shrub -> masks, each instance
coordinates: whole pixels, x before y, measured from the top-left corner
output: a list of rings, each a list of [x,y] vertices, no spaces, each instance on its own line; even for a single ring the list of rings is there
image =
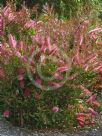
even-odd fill
[[[94,89],[96,78],[100,76],[102,65],[100,58],[100,51],[98,45],[102,45],[101,41],[100,34],[102,30],[99,26],[94,30],[96,23],[92,20],[85,20],[81,17],[79,20],[75,19],[68,21],[59,20],[52,15],[52,14],[41,16],[41,20],[32,20],[29,13],[27,9],[23,9],[17,12],[12,6],[7,6],[1,10],[0,23],[1,44],[0,45],[0,84],[1,88],[0,95],[0,105],[1,117],[4,117],[8,120],[17,125],[38,128],[40,129],[45,128],[56,128],[60,129],[76,127],[78,125],[82,127],[86,126],[95,125],[95,118],[98,113],[97,107],[100,107],[100,104],[97,100],[97,90]]]
[[[100,3],[101,3],[100,0],[75,0],[69,1],[71,0],[14,0],[15,3],[17,7],[17,9],[20,9],[21,8],[21,4],[25,3],[25,5],[29,8],[34,8],[32,7],[37,5],[39,13],[41,13],[43,11],[43,7],[47,2],[50,7],[53,6],[54,8],[55,13],[60,17],[58,18],[69,18],[79,16],[83,14],[87,16],[89,16],[89,12],[93,12],[94,15],[98,15],[96,14],[99,13],[99,9],[101,8]],[[0,2],[4,4],[5,6],[8,1],[4,0],[2,0],[4,1],[1,0]]]

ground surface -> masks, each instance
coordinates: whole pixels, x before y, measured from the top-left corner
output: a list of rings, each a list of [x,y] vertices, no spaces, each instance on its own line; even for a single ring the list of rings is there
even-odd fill
[[[102,129],[100,126],[98,129],[94,129],[87,131],[89,130],[85,131],[87,130],[83,131],[80,131],[73,134],[67,133],[63,134],[59,132],[55,131],[56,132],[53,132],[39,133],[35,131],[36,132],[30,132],[26,130],[18,128],[19,127],[14,127],[10,124],[6,122],[1,120],[0,123],[0,136],[102,136]]]

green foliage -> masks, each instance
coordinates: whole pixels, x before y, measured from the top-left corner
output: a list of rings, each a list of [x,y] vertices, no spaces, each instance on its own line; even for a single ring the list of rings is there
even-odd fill
[[[80,98],[79,98],[81,91],[78,87],[74,88],[70,85],[75,85],[75,83],[77,80],[78,83],[80,79],[79,74],[78,79],[77,78],[75,82],[67,82],[64,86],[57,90],[48,91],[40,90],[35,87],[34,87],[31,85],[29,86],[29,80],[28,77],[25,76],[26,83],[26,87],[29,87],[30,88],[31,92],[30,96],[27,98],[24,97],[23,94],[22,90],[18,87],[18,82],[16,78],[12,83],[12,84],[6,91],[0,92],[0,97],[3,99],[0,99],[0,103],[2,107],[0,107],[2,110],[2,111],[6,109],[10,109],[11,113],[12,114],[8,120],[12,122],[16,125],[23,125],[23,127],[26,126],[32,128],[43,129],[48,127],[49,128],[56,128],[61,129],[70,128],[77,125],[78,124],[74,121],[76,116],[76,112],[78,112],[79,111],[78,106],[79,103],[80,105]],[[94,76],[90,76],[90,73],[83,72],[83,75],[81,75],[81,84],[87,83],[91,80],[92,81]],[[59,107],[59,111],[60,112],[56,113],[51,112],[51,108],[55,105]],[[37,95],[39,95],[40,98],[38,100],[36,96]],[[78,71],[74,69],[73,70],[80,73],[79,69]],[[68,107],[72,106],[71,109]],[[87,81],[86,79],[85,77],[87,77]],[[4,102],[5,100],[5,104]]]
[[[88,16],[90,14],[88,13],[93,11],[95,15],[96,14],[99,12],[100,8],[100,2],[102,1],[98,0],[73,0],[69,1],[71,0],[25,0],[25,3],[27,7],[31,8],[36,5],[38,5],[39,9],[38,7],[38,10],[41,14],[44,5],[47,3],[51,6],[53,6],[55,13],[58,14],[59,18],[70,18],[75,16],[75,17],[83,14],[87,14],[85,15]],[[24,1],[19,0],[15,0],[15,4],[16,2],[17,9],[21,8],[21,3],[22,5]],[[3,1],[0,2],[3,3]]]
[[[95,78],[99,76],[100,61],[98,57],[99,56],[101,57],[98,47],[98,40],[100,39],[100,35],[97,35],[97,29],[94,29],[95,25],[98,24],[96,17],[95,22],[92,18],[88,20],[85,15],[78,18],[67,20],[60,20],[51,14],[43,14],[41,20],[32,20],[30,12],[23,7],[21,11],[15,11],[13,6],[9,5],[9,6],[3,9],[2,8],[0,25],[1,29],[0,60],[0,89],[3,89],[0,92],[0,117],[3,117],[10,121],[14,124],[24,127],[31,127],[39,129],[50,128],[66,129],[75,127],[79,124],[83,128],[86,124],[86,117],[83,121],[84,124],[80,124],[80,118],[76,118],[77,114],[82,114],[90,116],[89,121],[93,121],[93,117],[97,117],[93,115],[94,107],[96,103],[95,111],[100,104],[97,102],[96,97],[92,104],[87,103],[87,99],[91,100],[94,96],[94,86]],[[50,78],[51,76],[55,77],[53,81],[51,80],[45,80],[46,77]],[[65,13],[64,8],[64,0],[62,4],[63,14]],[[41,70],[41,74],[45,76],[45,78],[41,78],[39,69]],[[42,86],[44,85],[53,90],[48,90]],[[67,80],[65,80],[65,73],[67,76]],[[90,113],[89,108],[93,108]],[[31,73],[32,79],[30,79],[30,74]],[[60,83],[64,81],[64,85]],[[95,31],[90,33],[90,30]],[[72,1],[71,4],[75,4]],[[102,31],[99,28],[98,31]],[[33,84],[33,80],[36,82]],[[94,41],[94,46],[92,44]],[[29,74],[28,69],[29,69],[30,73]],[[6,11],[4,15],[5,9]],[[95,35],[93,38],[93,34]],[[41,87],[37,86],[40,85]]]

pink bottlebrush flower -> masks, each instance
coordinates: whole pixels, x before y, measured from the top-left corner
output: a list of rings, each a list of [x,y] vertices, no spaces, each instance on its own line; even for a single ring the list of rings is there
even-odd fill
[[[20,75],[25,74],[25,69],[23,68],[18,68],[17,70],[17,74]]]
[[[96,95],[92,95],[86,102],[89,104],[93,104],[93,103],[96,99]]]
[[[90,31],[88,32],[91,33],[98,32],[102,32],[102,28],[96,28]]]
[[[82,122],[79,121],[78,123],[80,127],[84,127],[86,125],[84,124],[86,123]]]
[[[94,109],[90,108],[88,108],[89,113],[91,113],[91,115],[96,116],[97,114],[96,110],[95,112]]]
[[[77,116],[77,118],[81,117],[85,117],[84,113],[78,113]]]
[[[99,72],[102,76],[102,65],[99,69]]]
[[[60,109],[56,106],[55,106],[50,110],[54,113],[57,113],[59,110]]]
[[[34,28],[36,25],[36,21],[32,20],[29,21],[25,23],[27,24],[23,25],[27,28]]]
[[[35,66],[34,60],[31,60],[30,64],[31,66]]]
[[[3,47],[3,44],[2,43],[0,43],[0,48],[2,48]],[[1,51],[1,50],[0,50]],[[0,52],[1,53],[1,52]]]
[[[48,48],[47,47],[44,42],[44,44],[41,43],[41,51],[45,53]]]
[[[91,96],[92,94],[92,92],[91,92],[83,86],[81,85],[80,84],[80,89],[84,90],[83,91],[83,95],[86,96]]]
[[[46,37],[48,38],[45,38],[45,42],[46,50],[47,48],[50,53],[52,49],[51,47],[51,44],[50,37]]]
[[[27,56],[23,56],[22,59],[23,62],[26,63],[28,62],[28,60]]]
[[[18,75],[17,78],[20,82],[21,81],[24,79],[24,75],[20,74],[22,75]]]
[[[33,46],[29,48],[29,54],[32,55],[35,51],[36,50],[34,46]]]
[[[101,45],[102,45],[102,42],[96,42],[96,44]]]
[[[13,35],[12,37],[12,34],[9,34],[9,43],[11,47],[12,48],[16,49],[17,43]]]
[[[45,55],[41,55],[40,58],[40,62],[43,63],[44,63],[46,58]]]
[[[19,85],[20,88],[23,89],[25,88],[25,84],[24,80],[20,80]]]
[[[61,84],[54,82],[49,82],[49,86],[54,87],[52,88],[57,88],[61,87]]]
[[[67,79],[70,80],[74,80],[77,76],[78,74],[77,73],[72,75]]]
[[[18,58],[22,58],[22,56],[20,52],[18,51],[16,51],[15,54]]]
[[[80,36],[80,40],[79,45],[82,45],[84,37],[83,39],[83,36]]]
[[[16,17],[12,14],[14,13],[9,13],[8,18],[9,21],[13,21],[15,18]]]
[[[85,117],[84,113],[78,113],[76,119],[77,120],[79,125],[82,127],[84,127],[85,123]]]
[[[4,17],[8,17],[10,12],[11,12],[11,8],[7,6],[6,6],[3,10]]]
[[[77,116],[77,118],[76,118],[79,124],[79,122],[80,122],[84,123],[85,121],[85,116]]]
[[[35,42],[40,43],[41,41],[41,36],[37,34],[38,35],[32,36],[31,35],[32,41],[33,42]]]
[[[50,51],[49,55],[51,55],[51,56],[56,54],[58,50],[57,46],[55,47]]]
[[[97,33],[91,33],[90,36],[90,38],[96,41],[98,37],[96,34]]]
[[[3,117],[8,118],[9,118],[10,114],[10,112],[11,111],[7,110],[3,112]]]
[[[35,82],[37,85],[41,85],[42,82],[40,78],[37,78],[35,81]]]
[[[94,101],[93,104],[95,107],[100,107],[100,103],[96,101]]]
[[[63,80],[63,75],[62,77],[59,73],[55,73],[54,76],[55,78],[59,80]]]
[[[87,65],[86,63],[84,66],[85,71],[88,71],[89,67],[88,63]]]
[[[94,123],[96,122],[91,121],[93,122],[89,121],[84,123],[86,124],[85,125],[91,126],[96,124]]]
[[[12,21],[16,18],[15,17],[13,13],[11,8],[7,6],[3,9],[3,13],[4,17],[5,17],[9,20],[7,21]]]
[[[30,95],[30,91],[27,87],[24,91],[23,95],[25,96],[23,97],[29,97]]]
[[[25,48],[24,45],[23,41],[20,41],[18,44],[17,49],[18,47],[19,52],[24,51]]]
[[[84,117],[77,117],[78,124],[80,122],[84,123],[85,122]]]
[[[95,55],[91,58],[90,59],[88,62],[89,63],[93,63],[95,60],[96,62],[96,60],[98,56],[99,55]]]
[[[57,68],[57,72],[61,73],[67,71],[68,69],[68,67],[66,66],[62,67]]]
[[[79,66],[81,64],[81,60],[80,55],[78,50],[77,53],[74,58],[74,60]]]
[[[65,62],[63,60],[59,60],[58,65],[60,67],[64,67],[65,66]]]
[[[100,74],[102,74],[101,67],[102,69],[102,65],[100,66],[101,65],[97,66],[94,66],[94,70],[93,68],[94,71],[99,71]]]
[[[84,62],[85,64],[89,62],[90,60],[94,60],[92,59],[94,58],[98,55],[94,54],[91,54],[89,55],[84,58]]]
[[[102,67],[101,62],[97,61],[95,62],[94,63],[94,67],[99,70],[99,68],[101,68]]]
[[[84,112],[85,110],[84,106],[81,104],[78,106],[79,109]]]

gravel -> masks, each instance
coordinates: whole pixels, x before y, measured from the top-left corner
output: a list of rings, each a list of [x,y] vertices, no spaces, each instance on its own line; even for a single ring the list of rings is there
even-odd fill
[[[32,132],[27,130],[12,126],[12,125],[7,122],[3,120],[1,120],[0,123],[0,136],[102,136],[102,127],[100,127],[96,129],[97,128],[90,130],[85,130],[77,132],[72,134],[68,133],[65,133],[63,134],[57,131],[53,132],[45,132],[43,133],[35,131]]]

